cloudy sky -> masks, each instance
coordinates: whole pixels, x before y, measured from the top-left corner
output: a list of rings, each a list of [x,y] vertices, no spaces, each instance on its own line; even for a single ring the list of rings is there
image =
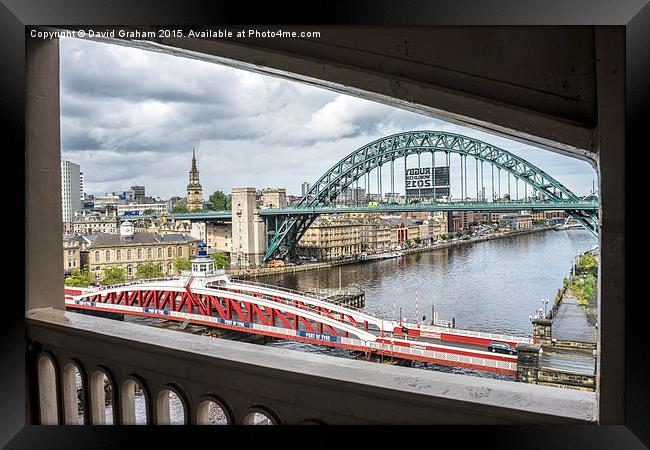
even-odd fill
[[[192,148],[196,149],[198,165],[205,198],[217,189],[229,192],[234,187],[285,187],[288,194],[299,195],[301,182],[314,182],[331,166],[350,152],[385,135],[412,130],[439,130],[463,134],[488,142],[518,155],[541,168],[579,195],[589,193],[596,175],[589,164],[492,135],[369,101],[298,83],[205,62],[65,37],[61,42],[61,133],[63,157],[80,165],[85,178],[85,193],[101,195],[107,192],[128,190],[132,185],[145,185],[147,195],[163,197],[184,196],[191,162]],[[468,164],[470,195],[473,191],[473,166]],[[386,169],[383,179],[384,193],[391,180]],[[396,183],[396,191],[404,192],[403,184]],[[458,193],[452,181],[452,194]]]

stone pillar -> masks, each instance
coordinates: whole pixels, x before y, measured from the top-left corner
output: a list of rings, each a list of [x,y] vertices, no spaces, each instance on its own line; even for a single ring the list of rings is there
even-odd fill
[[[542,346],[538,344],[527,344],[521,343],[516,345],[517,357],[517,371],[516,380],[520,382],[524,382],[533,384],[537,384],[538,380],[539,362],[539,354]]]
[[[26,87],[25,112],[25,220],[25,277],[26,281],[25,310],[50,306],[61,310],[65,309],[64,294],[63,239],[61,186],[60,138],[59,79],[59,39],[34,39],[27,37],[25,42],[26,48],[26,63],[25,67]]]
[[[533,327],[533,336],[534,342],[543,346],[548,346],[552,345],[552,320],[548,319],[532,319]]]
[[[262,191],[262,206],[266,207],[275,208],[282,208],[287,206],[286,189],[282,188],[269,188]]]
[[[259,217],[256,201],[256,189],[250,188],[234,188],[232,192],[232,240],[231,265],[234,267],[248,267],[258,265],[261,263],[266,246],[264,221]]]

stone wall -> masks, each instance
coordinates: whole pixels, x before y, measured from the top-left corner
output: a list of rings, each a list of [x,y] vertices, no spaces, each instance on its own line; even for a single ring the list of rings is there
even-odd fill
[[[588,391],[595,391],[595,375],[577,374],[556,369],[544,368],[539,368],[537,375],[537,384],[576,389]]]

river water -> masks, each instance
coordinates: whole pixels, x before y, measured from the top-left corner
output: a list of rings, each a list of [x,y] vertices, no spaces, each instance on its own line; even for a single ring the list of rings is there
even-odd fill
[[[400,307],[404,317],[410,321],[423,316],[430,322],[433,305],[441,320],[455,319],[457,328],[530,337],[533,329],[529,317],[539,308],[545,308],[542,299],[549,298],[548,310],[564,278],[568,276],[572,262],[576,255],[592,248],[597,244],[596,238],[584,229],[554,230],[507,237],[408,255],[399,258],[340,266],[332,269],[309,271],[258,278],[256,281],[298,290],[306,290],[313,287],[332,288],[354,285],[365,290],[365,312],[389,319],[399,319]],[[277,340],[266,345],[312,352],[343,356],[348,351],[300,343]],[[463,369],[454,369],[437,366],[436,370],[463,373],[476,373]],[[482,376],[496,376],[475,372]]]
[[[324,270],[317,270],[259,278],[255,281],[298,290],[306,290],[313,287],[332,288],[354,285],[365,290],[365,312],[389,319],[398,318],[400,307],[404,317],[412,321],[424,314],[430,322],[433,304],[441,320],[449,320],[454,317],[458,328],[524,336],[530,336],[532,328],[529,318],[537,308],[543,307],[542,298],[550,298],[549,307],[568,272],[575,256],[594,247],[598,241],[585,230],[548,231],[507,237],[414,254],[394,259],[346,265]],[[273,340],[264,345],[349,358],[347,350],[291,341]],[[514,381],[514,377],[413,361],[413,366],[418,368]],[[178,399],[170,398],[171,423],[183,423],[183,407]],[[136,395],[136,415],[138,423],[147,423],[143,400]],[[150,325],[153,319],[129,317],[128,321]],[[112,409],[110,404],[107,408],[107,422],[112,423]]]

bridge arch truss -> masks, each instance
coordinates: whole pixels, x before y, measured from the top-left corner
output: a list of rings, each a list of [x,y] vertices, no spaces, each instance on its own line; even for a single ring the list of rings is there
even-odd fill
[[[474,158],[478,168],[478,163],[487,163],[508,174],[544,196],[547,201],[558,203],[558,209],[563,209],[595,236],[598,232],[598,220],[596,212],[562,208],[563,203],[580,201],[580,198],[561,183],[536,166],[510,152],[479,140],[458,134],[436,131],[412,131],[388,136],[370,143],[352,152],[332,166],[309,190],[294,209],[304,208],[306,213],[288,216],[277,226],[269,242],[264,260],[268,260],[274,257],[284,257],[293,249],[307,229],[316,218],[316,214],[309,212],[311,208],[331,205],[341,193],[359,179],[386,164],[393,166],[395,161],[413,155],[441,152],[461,155],[461,163],[468,157]]]

